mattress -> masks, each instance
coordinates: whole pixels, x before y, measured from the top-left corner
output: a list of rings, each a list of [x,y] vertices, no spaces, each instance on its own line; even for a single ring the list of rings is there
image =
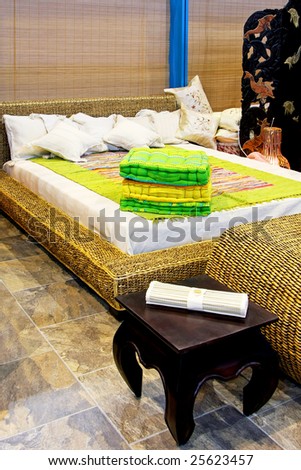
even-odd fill
[[[171,218],[155,220],[150,220],[131,212],[121,211],[118,203],[92,191],[44,167],[27,160],[6,162],[3,168],[11,176],[22,183],[28,188],[81,223],[88,228],[112,243],[127,254],[134,254],[143,253],[199,241],[218,238],[227,229],[238,224],[258,221],[301,212],[301,197],[282,198],[263,203],[212,212],[208,216]],[[224,160],[284,177],[288,179],[301,182],[301,173],[214,150],[210,150],[210,154]],[[180,147],[189,150],[207,149],[191,144],[181,144]]]

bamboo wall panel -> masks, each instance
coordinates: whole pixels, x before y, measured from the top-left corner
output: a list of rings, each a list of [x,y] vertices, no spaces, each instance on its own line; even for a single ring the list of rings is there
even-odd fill
[[[0,100],[60,98],[111,96],[130,96],[160,94],[169,84],[169,67],[168,62],[169,40],[169,0],[10,0],[0,0],[0,71],[1,77]],[[262,1],[212,0],[189,0],[189,81],[195,74],[199,75],[212,107],[217,110],[240,105],[241,91],[242,32],[244,23],[250,14],[259,9],[270,8],[281,8],[285,4],[279,0]]]
[[[169,0],[137,1],[133,0],[34,0],[0,0],[0,67],[1,79],[0,100],[89,97],[98,96],[131,96],[155,94],[161,93],[168,83],[169,15]]]
[[[213,109],[217,111],[227,108],[240,106],[241,98],[242,56],[243,28],[244,24],[250,15],[258,10],[269,8],[282,8],[285,4],[284,0],[248,1],[226,0],[190,0],[189,5],[189,62],[188,67],[189,79],[198,74],[202,82],[205,91]]]

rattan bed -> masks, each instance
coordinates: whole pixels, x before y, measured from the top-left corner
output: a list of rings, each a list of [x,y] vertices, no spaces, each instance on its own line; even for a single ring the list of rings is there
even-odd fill
[[[212,251],[214,242],[206,241],[135,255],[127,255],[115,246],[76,222],[66,214],[56,208],[56,223],[51,223],[52,205],[0,170],[0,209],[19,225],[62,263],[88,285],[116,311],[123,310],[114,298],[119,294],[145,289],[153,278],[170,282],[193,276],[204,271],[208,259]],[[146,97],[103,98],[91,99],[4,102],[0,103],[0,114],[27,115],[31,113],[58,114],[70,115],[79,112],[83,112],[92,116],[107,116],[114,113],[132,117],[141,109],[150,108],[158,111],[165,110],[174,111],[177,107],[174,97],[165,95]],[[0,144],[0,166],[9,159],[9,148],[3,123],[1,123]],[[70,227],[66,235],[66,226]]]
[[[279,315],[279,321],[264,329],[264,333],[279,355],[282,369],[301,384],[301,367],[300,286],[299,275],[301,259],[300,247],[301,237],[301,214],[294,215],[273,220],[243,225],[226,231],[217,242],[205,241],[130,256],[55,207],[56,221],[52,221],[53,206],[8,175],[4,170],[0,170],[0,209],[6,214],[97,293],[115,313],[123,310],[115,299],[117,295],[147,288],[150,281],[155,278],[164,282],[170,282],[194,276],[205,271],[231,288],[248,292],[251,299]],[[117,113],[133,117],[140,109],[149,108],[157,110],[175,110],[177,106],[173,96],[166,95],[146,97],[33,101],[0,103],[1,114],[26,115],[33,113],[54,113],[70,115],[77,112],[84,112],[93,116],[104,116]],[[0,123],[0,166],[10,158],[4,123]]]

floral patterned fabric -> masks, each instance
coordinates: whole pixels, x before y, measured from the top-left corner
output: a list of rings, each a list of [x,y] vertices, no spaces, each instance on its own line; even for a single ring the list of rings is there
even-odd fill
[[[178,88],[168,88],[164,89],[165,93],[173,94],[174,95],[179,106],[183,105],[187,108],[201,113],[212,113],[212,109],[206,95],[204,90],[200,79],[197,74],[189,83],[187,86]]]
[[[300,88],[301,66],[301,1],[292,0],[287,3],[283,9],[268,9],[256,12],[249,17],[244,26],[243,53],[242,102],[242,118],[240,124],[240,141],[242,148],[249,141],[260,134],[262,125],[281,127],[282,131],[282,153],[288,160],[292,169],[301,171],[301,156],[298,150],[301,127],[301,93]]]

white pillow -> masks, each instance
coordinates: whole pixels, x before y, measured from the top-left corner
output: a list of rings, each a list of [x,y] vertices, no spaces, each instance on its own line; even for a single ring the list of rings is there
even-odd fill
[[[116,121],[117,115],[113,114],[107,117],[93,117],[83,113],[78,113],[71,116],[70,119],[75,122],[79,125],[79,129],[97,138],[99,142],[94,146],[88,149],[86,153],[95,153],[102,152],[110,150],[109,149],[108,145],[104,142],[103,137],[106,134],[112,129]]]
[[[149,116],[153,123],[153,127],[155,131],[159,134],[164,144],[178,144],[183,141],[175,136],[178,129],[179,125],[180,115],[181,111],[177,110],[172,112],[167,111],[157,112],[153,110],[140,110],[136,116]]]
[[[55,126],[58,122],[63,120],[66,119],[66,115],[49,114],[45,114],[32,113],[29,117],[33,119],[39,119],[43,121],[46,131],[46,132],[50,132]]]
[[[221,128],[226,129],[233,132],[238,132],[239,130],[240,121],[242,116],[242,112],[241,108],[230,108],[222,111],[221,114],[219,126]]]
[[[119,116],[118,115],[117,122],[121,122],[122,119],[127,119],[133,122],[141,125],[155,132],[156,132],[155,126],[151,115],[138,115],[138,114],[134,117],[126,117],[126,118],[120,115]]]
[[[212,109],[210,105],[198,75],[196,75],[190,82],[187,87],[173,88],[168,88],[164,89],[165,93],[169,93],[174,95],[179,106],[183,105],[187,108],[198,112],[207,113],[211,113]]]
[[[70,121],[66,119],[55,126],[52,131],[38,139],[31,142],[25,146],[29,151],[32,146],[41,148],[42,150],[46,150],[55,155],[67,160],[74,161],[79,161],[81,156],[87,151],[87,149],[97,144],[97,139],[94,137],[80,130]]]
[[[217,129],[218,125],[218,121],[214,115],[214,113],[203,113],[197,112],[187,109],[182,104],[181,109],[181,115],[180,120],[179,129],[175,135],[180,138],[197,144],[209,148],[216,149],[216,145],[215,136]]]
[[[30,154],[22,149],[25,144],[46,134],[46,129],[42,119],[36,119],[26,116],[3,115],[3,120],[4,122],[10,149],[10,155],[12,160],[23,158],[25,159],[34,156],[41,156],[44,152],[39,148],[32,147],[31,151],[34,152]]]
[[[148,129],[144,126],[122,116],[118,116],[117,122],[113,129],[104,137],[104,141],[117,147],[122,148],[128,150],[135,147],[165,147],[160,136],[152,130]]]
[[[238,142],[238,132],[229,131],[229,130],[221,128],[219,128],[215,136],[215,137],[218,142],[227,143],[232,142],[230,143],[237,142]]]

